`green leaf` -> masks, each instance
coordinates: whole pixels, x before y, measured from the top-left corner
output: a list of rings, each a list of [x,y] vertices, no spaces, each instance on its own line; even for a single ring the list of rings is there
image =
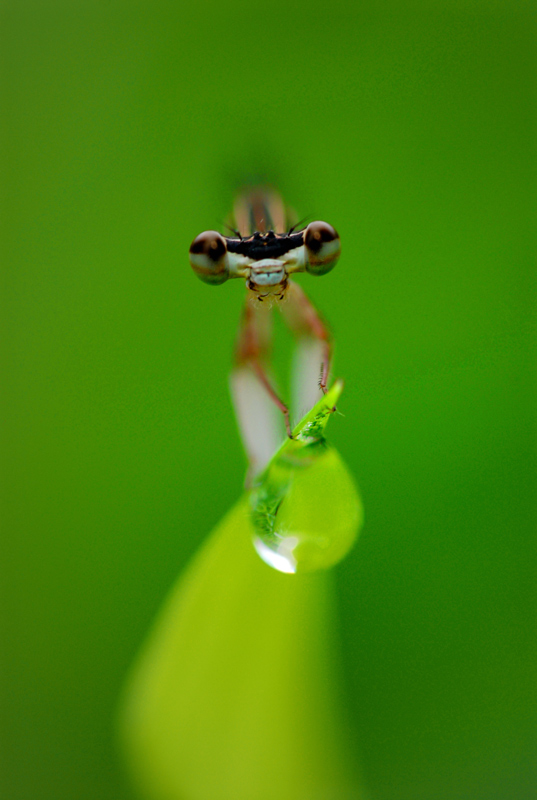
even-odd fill
[[[257,556],[251,541],[254,534],[249,496],[246,492],[213,532],[173,590],[129,679],[122,705],[120,725],[122,745],[135,782],[143,796],[157,800],[360,800],[363,796],[346,743],[348,734],[340,716],[337,660],[331,630],[330,573],[323,571],[308,575],[286,575],[270,568]],[[296,430],[306,444],[305,429],[318,438],[319,419],[310,413]],[[296,449],[297,442],[288,442],[282,447]]]

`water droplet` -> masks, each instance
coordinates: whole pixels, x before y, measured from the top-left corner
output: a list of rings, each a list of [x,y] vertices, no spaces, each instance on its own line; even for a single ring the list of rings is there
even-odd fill
[[[282,572],[295,573],[329,568],[342,559],[353,545],[362,522],[362,506],[354,480],[336,449],[328,444],[322,434],[331,410],[322,400],[305,419],[294,439],[286,442],[258,478],[251,492],[251,510],[254,529],[254,547],[264,562]]]

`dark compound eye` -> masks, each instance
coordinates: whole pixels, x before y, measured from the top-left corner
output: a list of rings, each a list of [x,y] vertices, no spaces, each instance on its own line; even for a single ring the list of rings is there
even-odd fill
[[[339,236],[334,228],[327,223],[320,221],[316,221],[309,224],[304,235],[304,241],[306,252],[306,270],[310,273],[316,275],[323,275],[330,271],[335,265],[339,257],[341,250],[341,246]]]
[[[225,282],[229,276],[229,269],[226,243],[224,237],[216,231],[205,231],[195,238],[190,247],[189,255],[191,267],[200,279],[207,283],[216,285]]]

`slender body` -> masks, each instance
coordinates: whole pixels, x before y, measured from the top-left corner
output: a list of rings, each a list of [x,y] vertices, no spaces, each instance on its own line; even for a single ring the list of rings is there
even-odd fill
[[[314,275],[324,275],[334,267],[340,254],[340,241],[337,232],[328,223],[317,221],[298,231],[290,222],[281,198],[272,189],[258,188],[240,193],[235,203],[233,236],[225,237],[215,231],[205,231],[192,242],[190,249],[190,265],[202,281],[217,285],[231,278],[245,279],[247,295],[235,353],[235,366],[230,380],[239,424],[250,462],[250,476],[254,475],[270,457],[278,445],[278,428],[267,400],[282,413],[288,437],[292,437],[289,407],[278,394],[273,383],[268,362],[271,342],[271,311],[276,307],[281,311],[288,326],[298,340],[297,393],[302,411],[306,411],[315,403],[319,390],[326,393],[332,350],[331,334],[313,305],[299,285],[289,278],[293,273],[306,271]]]

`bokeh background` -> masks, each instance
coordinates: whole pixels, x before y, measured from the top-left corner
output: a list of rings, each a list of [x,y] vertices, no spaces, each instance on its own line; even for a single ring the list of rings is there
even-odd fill
[[[535,336],[534,191],[535,26],[531,4],[485,0],[413,2],[249,3],[7,0],[2,9],[4,168],[3,252],[5,385],[3,688],[1,728],[5,740],[2,797],[11,800],[130,800],[132,796],[115,753],[113,721],[124,676],[167,591],[197,548],[240,493],[245,465],[226,388],[231,351],[244,293],[240,283],[208,288],[193,276],[186,260],[190,240],[202,230],[221,226],[238,180],[257,174],[272,178],[299,213],[331,221],[340,231],[344,251],[337,269],[323,280],[306,277],[301,282],[331,323],[337,342],[337,373],[346,379],[345,397],[329,434],[361,483],[367,522],[358,546],[336,570],[345,697],[356,732],[356,746],[372,800],[507,800],[531,798],[535,789]]]

